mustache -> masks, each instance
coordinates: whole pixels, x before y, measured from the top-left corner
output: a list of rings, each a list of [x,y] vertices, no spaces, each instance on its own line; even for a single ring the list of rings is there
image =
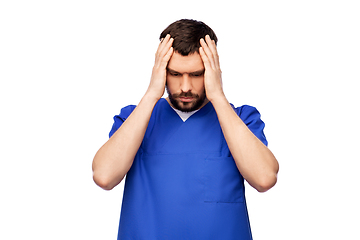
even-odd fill
[[[199,95],[198,94],[194,94],[190,91],[186,92],[183,92],[179,94],[172,94],[173,98],[186,97],[200,98],[199,97]]]

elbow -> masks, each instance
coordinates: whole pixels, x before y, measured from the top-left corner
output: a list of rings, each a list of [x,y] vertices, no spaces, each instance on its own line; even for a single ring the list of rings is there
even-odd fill
[[[94,157],[94,160],[92,166],[93,180],[97,186],[98,185],[101,188],[105,190],[111,190],[119,183],[120,183],[123,178],[122,176],[118,182],[116,176],[114,178],[114,174],[107,168],[104,168],[104,166],[100,166],[98,165]]]
[[[275,173],[270,176],[265,177],[260,180],[255,188],[257,191],[262,193],[267,191],[272,188],[276,184],[277,180],[277,173]]]
[[[103,189],[106,190],[111,190],[118,184],[113,184],[109,178],[102,176],[93,172],[93,179],[96,184],[97,185]]]
[[[277,178],[273,178],[275,179],[268,180],[263,182],[259,184],[258,185],[256,188],[257,191],[262,193],[267,191],[273,187],[276,183],[277,182]]]
[[[273,169],[266,174],[265,174],[260,178],[258,182],[257,187],[255,187],[258,192],[265,192],[272,188],[277,182],[277,176],[279,169],[279,165],[277,161],[275,161],[276,163],[273,167]]]

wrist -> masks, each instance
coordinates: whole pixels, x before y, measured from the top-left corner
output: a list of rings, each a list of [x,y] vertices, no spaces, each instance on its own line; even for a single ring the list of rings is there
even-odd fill
[[[153,93],[154,92],[148,90],[144,95],[142,99],[140,100],[143,101],[150,103],[157,103],[160,99],[163,96],[159,96],[159,94]]]
[[[211,102],[215,109],[221,109],[228,105],[229,105],[229,103],[225,95],[223,94],[219,94],[214,96],[210,99],[208,98],[210,102]]]
[[[219,92],[215,94],[216,93],[212,94],[207,94],[207,97],[208,99],[213,105],[219,102],[219,103],[222,102],[226,101],[227,103],[227,100],[225,96],[225,95],[222,90],[220,91]]]

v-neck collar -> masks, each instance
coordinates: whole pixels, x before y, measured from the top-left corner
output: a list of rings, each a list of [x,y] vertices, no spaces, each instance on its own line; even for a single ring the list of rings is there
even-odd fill
[[[210,102],[210,101],[204,105],[204,106],[199,109],[188,118],[187,119],[186,121],[183,121],[176,111],[175,110],[169,103],[165,98],[162,98],[161,100],[166,102],[167,108],[170,108],[173,113],[177,115],[178,119],[182,121],[184,123],[186,122],[193,118],[197,117],[201,117],[205,115],[213,108],[211,103]]]
[[[189,112],[183,112],[179,110],[172,107],[172,108],[178,115],[182,120],[183,122],[187,121],[190,117],[198,111],[200,111],[198,110],[200,109]]]

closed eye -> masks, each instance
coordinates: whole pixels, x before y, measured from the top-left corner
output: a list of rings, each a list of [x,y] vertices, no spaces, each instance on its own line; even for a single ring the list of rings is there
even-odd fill
[[[195,74],[191,74],[191,76],[195,77],[199,77],[203,76],[204,73],[197,73]]]
[[[181,76],[182,74],[176,71],[172,70],[168,68],[166,68],[167,72],[172,76],[178,77],[176,76]]]
[[[200,77],[204,75],[205,70],[201,71],[191,73],[191,76],[196,77]]]
[[[181,74],[175,72],[171,72],[170,70],[169,74],[172,76],[176,76],[174,77],[178,76],[181,76]]]

